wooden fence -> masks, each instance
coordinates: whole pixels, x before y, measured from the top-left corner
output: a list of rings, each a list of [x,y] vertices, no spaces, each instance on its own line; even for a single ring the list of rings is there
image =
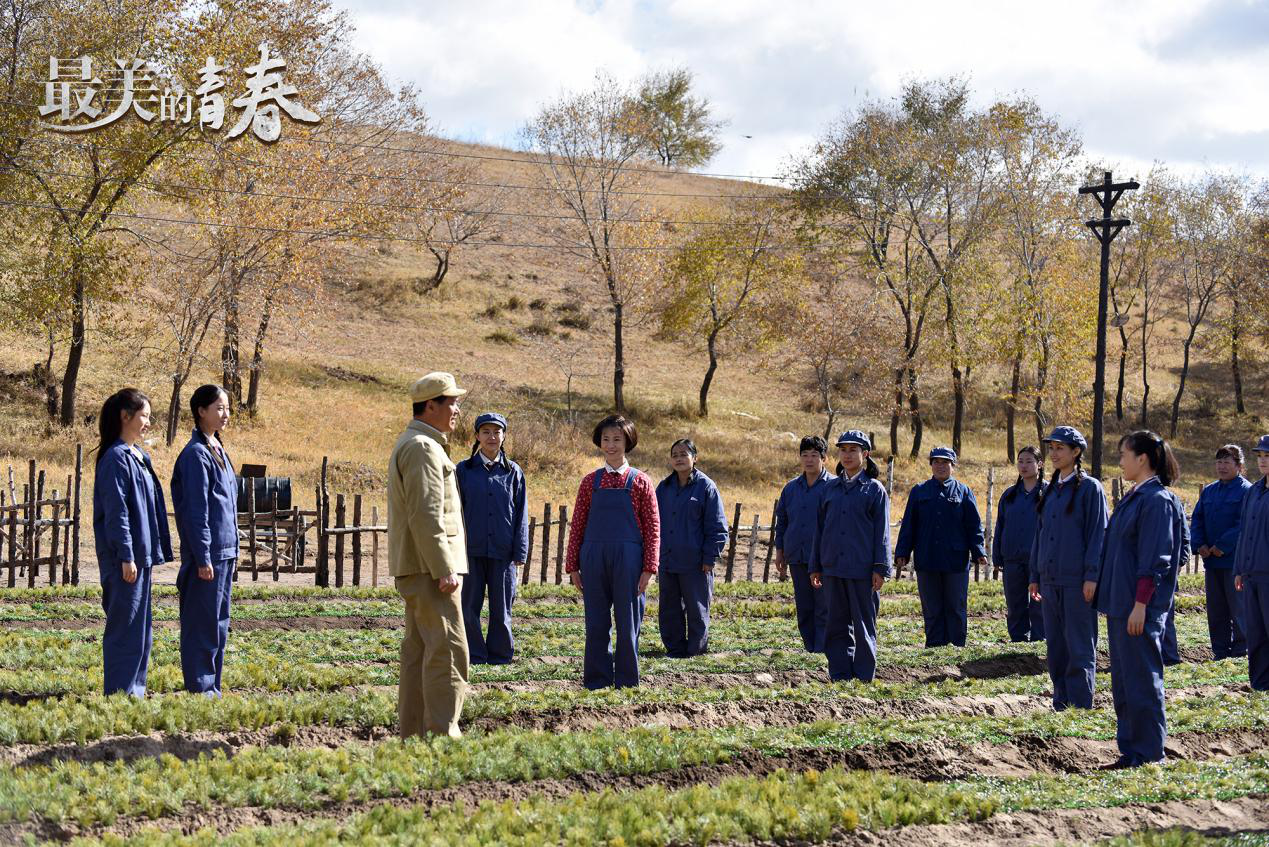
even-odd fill
[[[34,459],[28,461],[26,481],[21,484],[20,494],[12,465],[7,470],[7,487],[0,489],[0,566],[7,568],[7,587],[17,587],[19,576],[24,577],[28,588],[45,581],[50,585],[61,584],[78,584],[83,449],[77,445],[74,472],[67,475],[65,489],[50,488],[51,481],[46,471],[38,468]]]

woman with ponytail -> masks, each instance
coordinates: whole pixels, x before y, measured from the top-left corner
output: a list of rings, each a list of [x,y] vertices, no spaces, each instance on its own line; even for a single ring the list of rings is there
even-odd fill
[[[1053,687],[1053,706],[1058,712],[1069,707],[1092,708],[1095,687],[1097,618],[1093,602],[1101,560],[1108,510],[1102,483],[1083,473],[1081,460],[1088,443],[1076,428],[1058,425],[1045,440],[1054,469],[1049,485],[1043,490],[1037,506],[1038,524],[1030,559],[1030,597],[1041,604],[1047,648],[1047,661]]]
[[[1170,446],[1155,433],[1143,430],[1126,435],[1119,441],[1120,465],[1124,480],[1133,484],[1118,505],[1110,520],[1096,584],[1096,607],[1106,618],[1110,654],[1112,694],[1117,721],[1117,743],[1121,755],[1111,768],[1135,767],[1164,760],[1165,733],[1163,639],[1165,623],[1174,598],[1180,564],[1188,556],[1189,536],[1184,511],[1178,497],[1167,488],[1179,477],[1179,470]]]
[[[842,433],[836,442],[839,452],[838,476],[827,483],[822,495],[808,569],[813,589],[826,595],[827,619],[825,633],[825,648],[831,681],[859,680],[870,683],[875,678],[877,649],[877,619],[880,589],[890,573],[889,504],[886,488],[877,480],[879,471],[870,455],[871,441],[863,431],[852,430]]]
[[[669,658],[686,658],[707,653],[715,563],[728,541],[729,531],[721,496],[714,482],[697,467],[698,450],[691,439],[683,438],[674,442],[670,449],[671,472],[656,487],[660,526],[660,566],[657,576],[660,591],[658,622],[662,641]]]
[[[105,694],[121,692],[134,696],[145,695],[148,661],[152,642],[151,567],[173,560],[164,494],[149,457],[139,445],[150,425],[151,409],[147,396],[133,388],[123,388],[108,398],[101,409],[93,497],[93,525],[106,622],[102,639]]]
[[[181,562],[177,577],[180,605],[180,654],[185,691],[219,697],[230,623],[231,585],[238,558],[237,485],[234,467],[224,448],[222,432],[232,415],[228,395],[220,386],[209,384],[198,387],[189,398],[194,427],[190,440],[178,456],[171,481],[172,500],[181,549]]]
[[[508,421],[501,413],[487,412],[477,416],[475,423],[476,442],[470,457],[456,464],[455,473],[462,502],[469,570],[461,589],[463,619],[472,664],[510,664],[514,656],[511,610],[516,594],[518,569],[528,557],[528,525],[526,480],[521,468],[507,457],[504,447]],[[481,615],[487,592],[489,600],[489,616],[487,634],[481,629]]]
[[[1015,484],[1005,491],[999,502],[992,551],[994,569],[1001,574],[1007,609],[1007,628],[1011,642],[1040,641],[1044,639],[1043,617],[1039,602],[1031,600],[1029,594],[1029,560],[1037,525],[1037,504],[1045,489],[1042,473],[1043,458],[1035,446],[1025,446],[1018,451],[1016,459],[1019,476]]]

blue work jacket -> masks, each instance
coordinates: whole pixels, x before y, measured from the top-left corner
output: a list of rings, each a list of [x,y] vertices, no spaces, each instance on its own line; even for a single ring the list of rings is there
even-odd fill
[[[93,517],[96,551],[99,564],[118,567],[122,562],[131,561],[140,569],[172,561],[173,557],[165,498],[149,457],[144,451],[134,452],[121,438],[104,451],[96,464],[93,497],[94,512]]]
[[[884,485],[862,473],[849,481],[842,475],[829,482],[821,498],[817,521],[816,534],[808,567],[810,571],[847,579],[864,579],[875,573],[887,578],[891,571],[889,521],[889,501]]]
[[[1211,569],[1229,570],[1233,567],[1240,533],[1242,502],[1247,491],[1253,485],[1241,475],[1227,482],[1218,480],[1207,485],[1203,488],[1191,518],[1191,542],[1195,550],[1204,546],[1216,547],[1222,552],[1222,556],[1204,558],[1204,567]]]
[[[974,495],[967,486],[954,478],[941,482],[932,478],[915,486],[910,492],[894,553],[897,558],[912,557],[914,570],[949,572],[968,570],[970,561],[985,557],[983,526]]]
[[[1029,569],[1031,582],[1079,588],[1085,581],[1096,581],[1101,568],[1101,558],[1108,516],[1108,509],[1103,487],[1099,481],[1089,476],[1084,476],[1077,486],[1075,477],[1065,484],[1051,483],[1045,497],[1034,540]],[[1073,496],[1075,503],[1068,514],[1067,509]]]
[[[215,447],[200,430],[196,430],[177,458],[170,485],[172,504],[183,555],[188,555],[194,563],[200,566],[238,557],[239,543],[237,516],[237,488],[235,471],[227,453],[221,448],[224,459],[223,468],[213,451]]]
[[[715,484],[706,474],[694,469],[687,484],[680,486],[676,473],[672,473],[660,482],[655,489],[660,522],[660,570],[675,573],[698,572],[705,566],[712,566],[723,550],[729,538],[729,531],[720,494]]]
[[[1180,564],[1188,557],[1189,535],[1182,505],[1175,494],[1154,478],[1133,488],[1121,501],[1110,518],[1098,578],[1096,606],[1101,613],[1114,618],[1127,618],[1135,606],[1137,586],[1141,578],[1150,577],[1156,589],[1147,605],[1147,616],[1165,616],[1172,607]]]
[[[1043,480],[1039,480],[1029,493],[1020,483],[1011,488],[1013,494],[1011,502],[1009,490],[999,500],[992,549],[993,566],[1002,570],[1007,564],[1026,565],[1029,561],[1038,521],[1037,504],[1046,484]]]
[[[520,467],[503,454],[487,468],[482,454],[478,452],[454,466],[462,507],[468,555],[506,562],[522,563],[527,559],[529,543],[525,477]]]
[[[1269,584],[1269,496],[1266,492],[1266,478],[1262,478],[1248,489],[1244,496],[1241,512],[1241,534],[1235,558],[1234,574],[1246,580],[1258,584]]]
[[[814,544],[820,500],[827,487],[825,483],[837,478],[824,468],[814,486],[809,486],[804,474],[800,474],[785,485],[776,506],[775,536],[775,549],[783,551],[786,564],[808,564]]]

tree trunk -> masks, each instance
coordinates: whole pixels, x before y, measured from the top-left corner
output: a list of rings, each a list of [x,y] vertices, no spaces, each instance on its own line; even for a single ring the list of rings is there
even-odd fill
[[[1017,406],[1019,396],[1021,377],[1021,366],[1022,356],[1019,354],[1014,356],[1011,372],[1011,383],[1009,401],[1006,411],[1007,423],[1007,456],[1006,461],[1013,462],[1017,454],[1015,427]]]
[[[222,351],[222,386],[228,395],[232,408],[242,408],[242,385],[239,350],[240,316],[240,307],[237,288],[237,281],[231,271],[231,282],[226,294]]]
[[[86,290],[82,270],[77,258],[73,265],[74,282],[71,306],[72,310],[71,335],[68,357],[62,381],[62,388],[60,421],[63,426],[69,427],[74,425],[76,416],[76,396],[77,382],[85,346],[86,334]]]
[[[917,390],[917,374],[914,367],[908,366],[908,396],[910,413],[912,418],[913,443],[910,452],[910,457],[915,458],[919,456],[921,448],[923,433],[923,423]]]
[[[621,302],[614,302],[614,369],[613,373],[614,393],[614,409],[618,412],[625,412],[624,397],[624,368],[623,345],[623,310]]]
[[[959,456],[961,452],[963,426],[965,406],[965,394],[964,377],[960,367],[953,363],[951,370],[954,398],[954,414],[952,438],[952,449]]]
[[[1047,384],[1050,354],[1050,345],[1047,339],[1041,339],[1041,356],[1037,371],[1036,392],[1033,408],[1033,418],[1042,460],[1047,454],[1047,445],[1044,441],[1046,422],[1043,411],[1044,394]]]
[[[1115,404],[1117,420],[1122,421],[1124,416],[1123,405],[1126,380],[1126,364],[1129,342],[1127,334],[1121,326],[1119,330],[1121,342],[1121,348],[1119,357],[1116,396]]]
[[[898,432],[900,417],[904,400],[903,383],[905,368],[900,367],[895,370],[894,384],[895,398],[890,421],[890,453],[892,457],[898,455]]]
[[[250,365],[248,393],[246,404],[246,410],[249,416],[254,417],[258,411],[259,389],[262,377],[263,365],[263,350],[265,339],[271,318],[272,305],[274,298],[271,291],[264,301],[261,317],[254,340],[252,360]]]
[[[1175,438],[1179,419],[1179,408],[1186,385],[1190,363],[1190,356],[1191,346],[1197,330],[1197,325],[1192,325],[1189,333],[1183,344],[1183,360],[1178,387],[1173,401],[1171,414],[1169,438]]]
[[[1244,400],[1240,356],[1241,329],[1240,325],[1241,315],[1237,297],[1235,296],[1231,318],[1230,344],[1231,350],[1231,369],[1235,393],[1236,413],[1241,415],[1246,413]]]
[[[707,403],[708,393],[718,365],[718,361],[716,349],[716,340],[719,330],[715,328],[707,338],[707,347],[709,358],[709,364],[700,389],[699,398],[699,415],[703,418],[708,416],[708,407]]]
[[[430,292],[439,288],[447,274],[450,266],[450,250],[441,250],[429,246],[429,250],[433,255],[436,264],[432,278],[424,285],[416,286],[416,291],[421,294]]]
[[[165,435],[166,445],[170,447],[176,438],[180,415],[181,401],[181,394],[184,378],[175,373],[172,378],[172,387],[168,409]]]
[[[1142,343],[1141,348],[1142,382],[1143,390],[1140,411],[1140,428],[1148,428],[1148,404],[1151,387],[1149,382],[1148,369],[1148,348],[1145,321],[1143,317]]]

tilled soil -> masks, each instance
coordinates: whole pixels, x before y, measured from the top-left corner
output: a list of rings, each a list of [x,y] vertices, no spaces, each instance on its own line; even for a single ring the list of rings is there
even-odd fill
[[[1095,770],[1115,759],[1114,742],[1079,739],[1020,738],[1006,744],[957,745],[940,742],[897,742],[842,751],[798,750],[779,756],[748,754],[722,764],[693,766],[659,773],[624,776],[590,773],[521,783],[501,781],[469,783],[449,789],[420,791],[405,797],[359,803],[332,804],[305,810],[254,807],[187,809],[179,817],[152,821],[125,819],[110,827],[80,828],[72,824],[44,823],[0,829],[0,838],[27,835],[62,840],[78,835],[108,832],[126,837],[149,825],[189,834],[208,826],[222,833],[246,827],[284,824],[313,818],[314,813],[340,820],[382,805],[438,807],[462,800],[468,807],[530,795],[559,799],[578,791],[633,790],[655,786],[673,790],[699,784],[715,784],[731,776],[764,776],[781,769],[796,771],[833,768],[880,770],[927,781],[979,776],[1015,777],[1043,773],[1074,773]],[[1049,844],[1057,840],[1106,834],[1109,829],[1068,821],[1063,829],[1038,829],[1053,812],[1002,815],[977,824],[908,827],[877,834],[851,833],[830,843],[848,845],[898,844],[929,847],[976,842],[979,826],[986,844],[1024,843]],[[1171,758],[1200,760],[1259,751],[1269,742],[1269,730],[1178,736],[1169,740],[1168,753]],[[1187,825],[1185,814],[1163,811],[1153,818],[1132,817],[1134,827]],[[1003,841],[1008,837],[1039,837],[1048,832],[1049,841]],[[1254,819],[1269,824],[1269,812]],[[1116,810],[1105,810],[1113,822]]]

